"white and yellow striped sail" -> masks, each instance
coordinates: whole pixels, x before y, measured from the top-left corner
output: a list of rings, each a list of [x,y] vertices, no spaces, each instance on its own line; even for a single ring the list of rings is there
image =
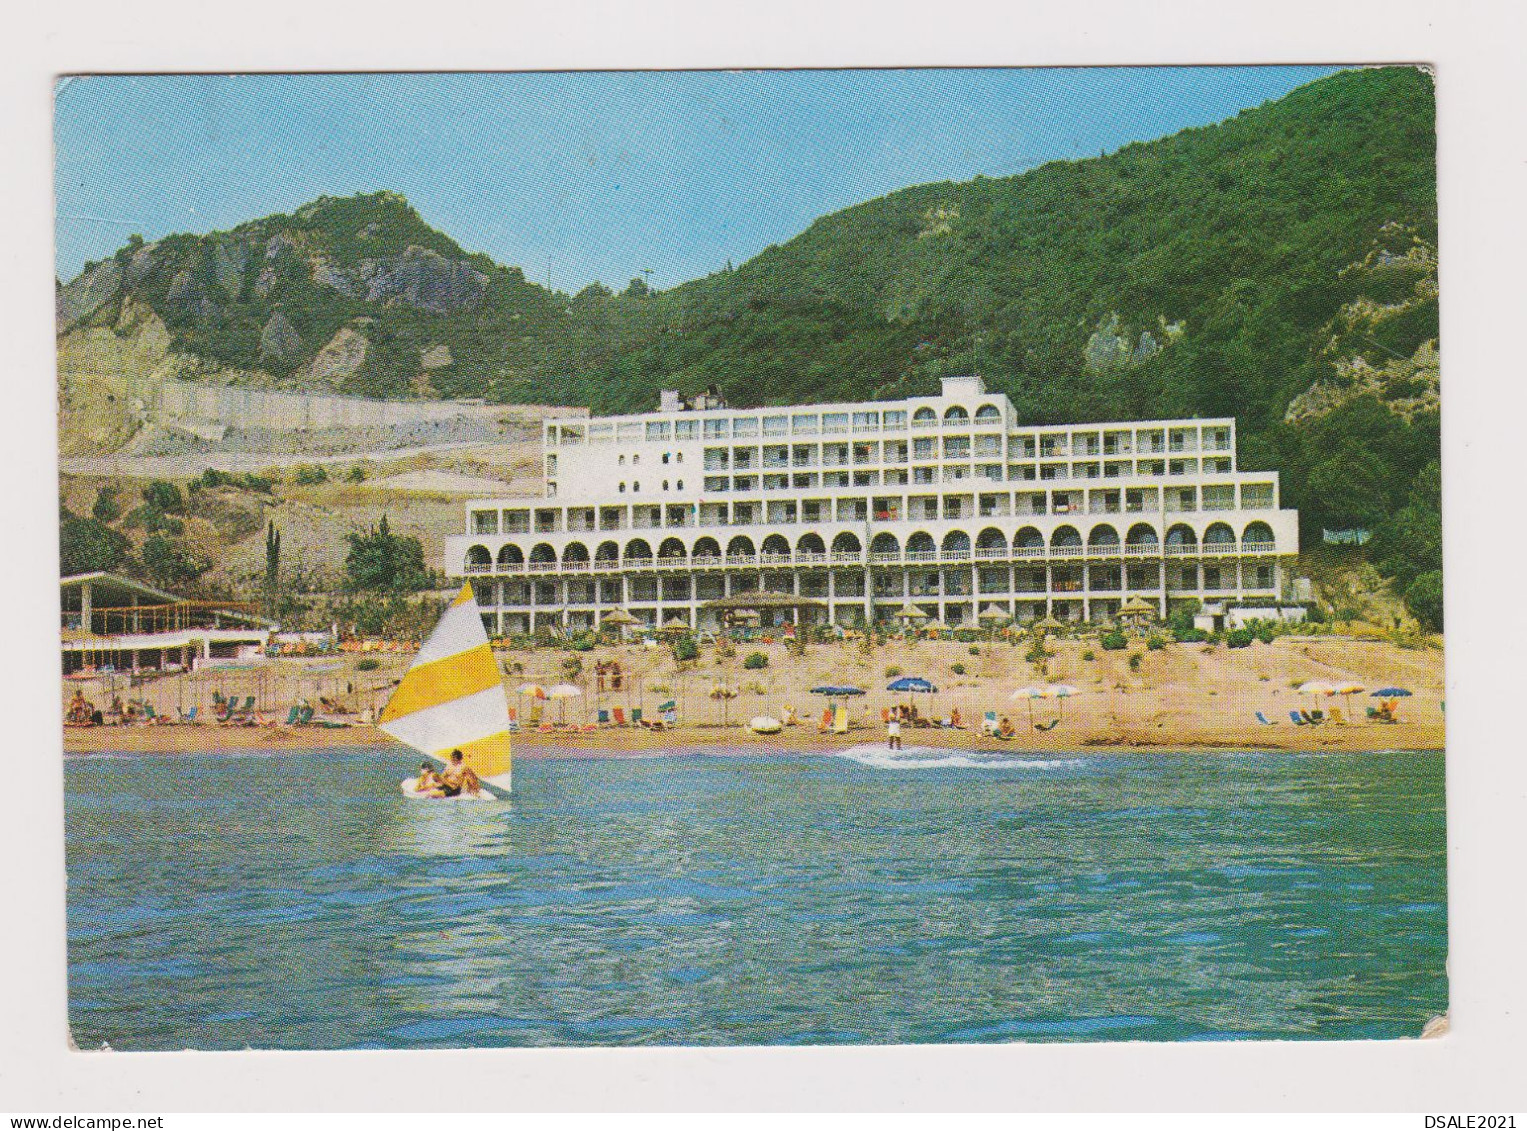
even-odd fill
[[[380,715],[379,728],[443,764],[454,749],[462,750],[465,761],[484,783],[498,791],[509,792],[511,774],[511,745],[508,702],[471,586],[466,584],[436,625]]]

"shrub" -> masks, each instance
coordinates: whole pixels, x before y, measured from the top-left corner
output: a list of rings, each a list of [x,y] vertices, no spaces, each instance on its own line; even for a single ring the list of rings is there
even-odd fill
[[[1209,640],[1209,634],[1203,630],[1193,627],[1181,629],[1175,627],[1172,629],[1175,640],[1180,643],[1194,643]]]
[[[1405,591],[1403,600],[1407,608],[1422,626],[1431,631],[1442,631],[1444,622],[1443,577],[1441,571],[1434,570],[1419,574]]]
[[[584,633],[575,638],[571,641],[569,646],[573,651],[582,652],[588,652],[593,650],[595,646],[595,635],[592,633]]]
[[[1252,623],[1249,627],[1255,637],[1265,644],[1271,644],[1278,634],[1279,626],[1276,622],[1268,620],[1259,620]]]
[[[743,659],[743,666],[745,669],[754,670],[765,668],[768,664],[768,659],[767,655],[761,652],[751,652]]]
[[[961,663],[956,663],[952,665],[951,670],[953,674],[962,676],[966,674],[966,667]]]
[[[351,482],[356,483],[364,481],[366,474],[365,469],[359,465],[355,465],[350,468],[346,478]]]
[[[1132,672],[1138,672],[1142,663],[1143,653],[1132,653],[1129,657],[1129,666]]]
[[[900,667],[892,665],[887,667],[884,674],[885,678],[894,680],[902,675],[903,671]]]
[[[294,482],[300,486],[305,486],[321,484],[328,480],[328,474],[322,466],[310,466],[304,465],[297,468],[294,475]]]
[[[1243,628],[1231,631],[1226,638],[1226,645],[1231,649],[1249,647],[1255,638],[1252,632]]]
[[[115,490],[109,486],[104,486],[99,490],[92,509],[92,518],[103,523],[109,523],[114,521],[120,516],[121,510],[117,500]]]
[[[183,496],[175,484],[161,480],[155,480],[143,489],[142,495],[146,504],[162,512],[171,513],[181,510],[184,504]]]
[[[377,670],[380,666],[380,661],[375,658],[367,656],[362,658],[356,663],[356,671],[372,671]]]
[[[1127,638],[1122,631],[1114,630],[1103,635],[1100,640],[1101,647],[1110,651],[1126,649],[1128,642]]]
[[[1153,651],[1163,650],[1166,645],[1166,640],[1158,634],[1152,634],[1146,641],[1146,648]]]
[[[675,660],[679,663],[693,662],[699,658],[699,647],[693,636],[685,635],[677,638],[673,644],[672,649]]]
[[[583,661],[574,655],[569,655],[561,661],[560,668],[565,680],[575,680],[583,671]]]
[[[979,647],[975,646],[971,646],[969,649],[969,654],[973,656],[979,656],[980,652]]]
[[[1081,660],[1088,662],[1094,661],[1096,657],[1094,651],[1090,649],[1086,649],[1081,654]]]
[[[1047,661],[1053,654],[1044,647],[1042,640],[1037,640],[1026,653],[1024,657],[1027,663],[1038,664]]]

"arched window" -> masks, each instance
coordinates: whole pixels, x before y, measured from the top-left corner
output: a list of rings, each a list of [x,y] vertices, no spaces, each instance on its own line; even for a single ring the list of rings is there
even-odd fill
[[[994,527],[988,527],[981,531],[977,540],[977,549],[1005,549],[1007,545],[1006,537],[1000,530]]]
[[[968,555],[970,550],[970,538],[965,532],[956,530],[947,533],[943,540],[942,549],[945,554],[953,554]]]
[[[677,538],[670,537],[664,540],[659,548],[658,557],[662,559],[682,559],[686,556],[683,543]]]
[[[936,412],[931,408],[925,406],[916,410],[913,416],[914,423],[919,423],[936,422],[937,418]]]
[[[634,494],[640,491],[640,485],[639,481],[634,481],[632,485],[632,490]]]
[[[976,422],[984,422],[997,421],[1000,417],[1000,412],[995,405],[988,404],[980,406],[975,414]]]
[[[562,557],[563,563],[586,563],[590,560],[587,549],[582,543],[573,542],[564,547]]]
[[[1197,537],[1191,528],[1184,524],[1176,524],[1168,530],[1165,541],[1168,547],[1193,547],[1197,545]]]
[[[1155,529],[1147,523],[1135,523],[1129,530],[1126,536],[1126,544],[1133,546],[1145,546],[1158,544],[1158,539]]]
[[[1065,547],[1082,545],[1082,541],[1079,533],[1073,526],[1065,525],[1056,529],[1051,536],[1051,545]]]
[[[753,542],[745,536],[736,536],[730,540],[727,549],[728,558],[743,557],[751,557],[755,555],[755,548]]]
[[[1203,541],[1205,545],[1213,545],[1222,546],[1235,544],[1236,539],[1232,528],[1223,522],[1215,522],[1209,526],[1205,532]]]
[[[624,454],[620,454],[618,457],[618,465],[624,466],[626,462],[626,458]]]
[[[623,480],[619,485],[618,489],[619,493],[625,493],[627,489],[626,483]]]
[[[968,423],[969,419],[969,415],[966,409],[958,405],[948,407],[943,418],[946,425],[955,425]]]
[[[618,544],[613,541],[604,541],[596,548],[595,560],[602,562],[618,562],[619,554]]]
[[[558,559],[555,551],[549,544],[541,543],[533,547],[529,557],[530,563],[545,563],[554,562]]]
[[[1114,547],[1119,545],[1119,539],[1116,529],[1110,524],[1098,524],[1092,528],[1088,538],[1088,546],[1093,547]]]
[[[719,544],[714,538],[707,536],[698,539],[694,545],[693,554],[694,558],[711,557],[720,557],[720,549]]]
[[[1026,526],[1017,532],[1014,537],[1014,549],[1034,550],[1043,548],[1045,544],[1044,537],[1036,527]]]
[[[911,553],[930,553],[936,551],[936,545],[932,537],[925,532],[916,532],[906,542],[906,552]]]
[[[634,465],[639,464],[640,459],[639,454],[632,454],[632,464]]]
[[[633,539],[626,544],[624,557],[629,560],[651,560],[652,554],[650,546],[644,539]]]
[[[825,553],[825,545],[821,537],[814,533],[807,533],[798,540],[796,548],[797,553],[819,555]]]
[[[838,534],[832,542],[832,551],[836,553],[859,554],[862,550],[862,545],[857,536],[850,532],[845,531]]]
[[[499,549],[497,560],[500,570],[524,564],[524,556],[520,547],[512,543],[507,543]]]
[[[682,463],[683,459],[683,453],[678,451],[675,455],[675,462]]]
[[[892,534],[888,532],[882,532],[875,535],[871,542],[870,551],[873,554],[895,555],[900,553],[900,545],[898,539]]]
[[[466,557],[466,563],[469,568],[479,568],[484,569],[491,566],[493,558],[485,546],[475,545],[468,549]]]
[[[764,554],[790,556],[790,546],[786,538],[778,534],[771,534],[764,539],[761,549]]]

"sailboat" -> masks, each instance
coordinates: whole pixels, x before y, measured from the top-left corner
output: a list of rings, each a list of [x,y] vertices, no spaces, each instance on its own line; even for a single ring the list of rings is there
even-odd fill
[[[378,728],[414,748],[434,763],[444,766],[458,749],[484,788],[465,792],[455,799],[484,800],[508,796],[511,788],[511,743],[509,706],[498,667],[483,626],[471,584],[467,583],[445,611],[382,711],[378,721]],[[430,793],[419,791],[417,777],[399,783],[405,795],[418,799],[430,798]]]

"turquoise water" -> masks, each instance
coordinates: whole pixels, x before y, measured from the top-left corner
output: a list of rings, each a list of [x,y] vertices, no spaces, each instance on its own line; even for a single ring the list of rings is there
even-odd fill
[[[88,757],[66,761],[71,1024],[79,1046],[125,1049],[1153,1040],[1412,1037],[1447,1004],[1442,754],[1119,754],[893,763],[868,749],[855,756],[720,757],[521,761],[512,803],[436,805],[403,799],[396,785],[413,760],[380,750],[265,756]]]

